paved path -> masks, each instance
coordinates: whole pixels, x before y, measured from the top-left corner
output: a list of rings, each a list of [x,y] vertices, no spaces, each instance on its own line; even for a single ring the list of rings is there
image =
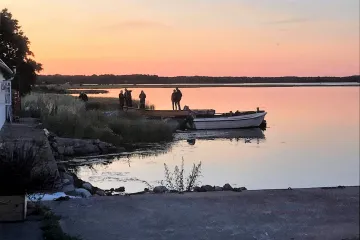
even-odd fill
[[[306,189],[247,191],[239,193],[231,192],[194,193],[183,194],[143,195],[112,197],[94,197],[90,199],[83,199],[49,203],[50,207],[58,214],[62,215],[61,223],[65,232],[75,235],[79,235],[85,240],[97,240],[101,239],[112,240],[160,240],[164,239],[179,240],[195,240],[199,239],[214,240],[238,240],[293,239],[305,240],[309,239],[336,240],[356,237],[359,233],[359,187],[348,187],[344,189]]]

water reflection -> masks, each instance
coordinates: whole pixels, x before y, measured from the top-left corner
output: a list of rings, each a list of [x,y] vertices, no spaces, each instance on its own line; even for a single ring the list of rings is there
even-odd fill
[[[116,161],[122,161],[127,162],[129,167],[131,167],[131,158],[144,159],[151,157],[156,157],[167,154],[172,151],[172,147],[176,142],[185,140],[190,145],[195,145],[197,140],[204,140],[208,141],[219,140],[226,140],[239,142],[241,140],[245,143],[252,143],[254,139],[258,145],[265,140],[264,129],[256,128],[251,128],[247,129],[240,129],[218,130],[208,130],[186,131],[180,131],[175,134],[173,142],[160,144],[154,144],[138,145],[134,151],[119,153],[121,154],[114,154],[82,157],[73,159],[65,164],[71,171],[77,172],[78,168],[82,166],[86,166],[90,167],[98,165],[108,165]]]
[[[135,157],[140,159],[144,159],[150,156],[158,157],[158,156],[166,154],[172,150],[173,141],[172,143],[154,144],[144,144],[135,146],[133,151],[128,152],[124,152],[117,154],[112,154],[92,156],[87,156],[75,158],[65,163],[66,166],[71,170],[76,172],[78,167],[83,166],[108,165],[114,162],[119,160],[128,162],[129,168],[131,165],[130,157]]]
[[[208,140],[227,139],[230,141],[234,141],[238,142],[242,140],[246,143],[251,143],[255,139],[258,144],[265,139],[265,135],[262,129],[258,128],[253,128],[249,129],[241,129],[219,130],[208,130],[186,131],[177,133],[176,138],[178,140],[186,140],[189,145],[195,145],[197,139],[202,140]]]

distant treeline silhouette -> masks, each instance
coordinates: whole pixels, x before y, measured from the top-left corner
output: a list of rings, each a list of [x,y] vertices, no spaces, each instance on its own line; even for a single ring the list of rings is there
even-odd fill
[[[74,84],[217,84],[226,83],[230,84],[239,83],[296,83],[339,82],[356,82],[360,83],[360,75],[341,77],[298,77],[294,76],[274,77],[219,77],[197,76],[188,76],[166,77],[160,77],[156,75],[138,75],[93,75],[89,76],[83,75],[42,75],[38,76],[37,84],[63,84],[67,83]]]

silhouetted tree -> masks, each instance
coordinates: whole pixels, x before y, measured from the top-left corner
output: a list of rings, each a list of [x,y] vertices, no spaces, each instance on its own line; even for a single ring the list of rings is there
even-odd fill
[[[37,75],[42,69],[42,65],[30,57],[34,56],[29,47],[30,43],[29,39],[25,35],[20,26],[18,20],[14,19],[11,13],[7,9],[3,9],[0,13],[0,58],[12,69],[16,68],[16,74],[12,83],[13,89],[19,90],[21,95],[25,95],[31,91],[31,87],[35,84]]]

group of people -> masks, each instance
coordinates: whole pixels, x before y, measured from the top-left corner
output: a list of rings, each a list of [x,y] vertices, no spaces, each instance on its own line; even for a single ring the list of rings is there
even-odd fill
[[[123,106],[132,107],[132,90],[128,90],[126,87],[125,90],[121,90],[119,94],[119,102],[120,108],[121,110],[125,107]],[[146,95],[143,90],[142,90],[139,96],[140,102],[140,109],[145,109],[145,103]]]
[[[171,96],[172,106],[173,110],[181,110],[180,102],[182,98],[182,92],[177,88],[175,89],[174,89],[172,94]]]
[[[119,101],[121,111],[124,107],[124,106],[128,107],[132,107],[132,93],[131,95],[132,90],[128,90],[126,87],[125,90],[121,90],[119,94]],[[172,106],[173,110],[181,110],[180,102],[182,98],[182,92],[177,88],[175,89],[174,89],[172,94],[171,96]],[[139,95],[140,104],[139,107],[141,109],[145,109],[145,105],[146,95],[145,93],[142,89]]]

